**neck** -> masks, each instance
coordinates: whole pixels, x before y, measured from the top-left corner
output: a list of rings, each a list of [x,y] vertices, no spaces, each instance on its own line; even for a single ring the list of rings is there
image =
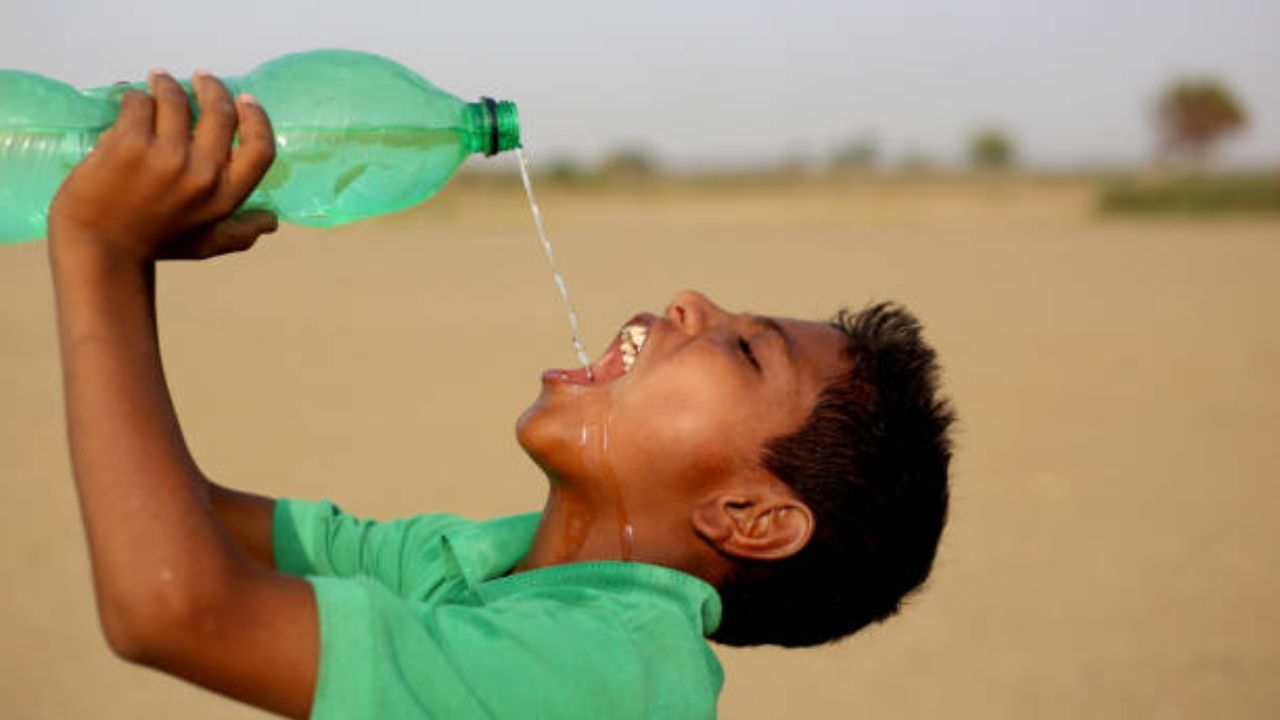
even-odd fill
[[[618,503],[610,503],[553,478],[549,495],[537,530],[528,554],[514,569],[519,572],[568,563],[613,560],[631,560],[631,530],[625,511]]]
[[[663,566],[694,575],[718,587],[731,566],[729,560],[710,543],[691,535],[687,537],[681,522],[666,513],[656,516],[634,507],[629,517],[625,505],[606,493],[592,494],[592,489],[600,490],[599,485],[568,483],[551,476],[549,495],[529,551],[512,571],[516,573],[564,564],[597,561],[630,561]]]

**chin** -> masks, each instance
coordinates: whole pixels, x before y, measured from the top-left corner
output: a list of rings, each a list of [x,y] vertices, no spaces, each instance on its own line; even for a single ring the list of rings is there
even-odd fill
[[[544,391],[519,417],[516,424],[517,441],[528,456],[547,473],[559,475],[571,474],[574,468],[582,465],[582,454],[583,420],[568,403],[557,402]]]

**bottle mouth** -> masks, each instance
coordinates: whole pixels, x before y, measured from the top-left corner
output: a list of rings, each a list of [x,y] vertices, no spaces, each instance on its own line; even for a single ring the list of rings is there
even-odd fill
[[[502,152],[520,147],[520,133],[518,111],[516,105],[510,101],[498,101],[484,96],[481,100],[486,110],[489,134],[485,152],[485,156],[492,156]]]

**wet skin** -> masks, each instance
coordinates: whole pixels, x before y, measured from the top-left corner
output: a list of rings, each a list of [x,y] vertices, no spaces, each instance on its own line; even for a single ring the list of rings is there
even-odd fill
[[[698,292],[680,292],[661,315],[640,315],[630,323],[648,326],[647,339],[630,373],[622,374],[616,341],[595,364],[595,382],[569,370],[544,373],[541,394],[520,418],[517,428],[519,443],[550,479],[550,495],[534,545],[519,570],[576,561],[626,559],[674,567],[716,583],[734,557],[780,558],[800,550],[812,532],[812,515],[784,484],[761,467],[760,459],[767,440],[798,430],[809,414],[822,388],[847,366],[842,335],[825,324],[726,311]]]

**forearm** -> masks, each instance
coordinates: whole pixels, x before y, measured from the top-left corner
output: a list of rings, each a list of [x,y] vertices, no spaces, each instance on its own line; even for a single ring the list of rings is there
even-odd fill
[[[213,514],[206,486],[184,442],[163,375],[155,326],[148,267],[85,250],[91,243],[78,242],[70,252],[55,235],[50,241],[63,368],[68,435],[75,481],[88,540],[100,613],[109,635],[132,622],[132,614],[143,606],[148,613],[182,613],[201,595],[213,592],[239,561]]]
[[[201,495],[206,497],[220,525],[237,547],[254,561],[266,568],[275,569],[272,535],[275,502],[273,498],[224,487],[209,479],[197,466],[198,480]],[[156,310],[155,263],[150,263],[145,268],[148,314],[152,333],[158,338],[158,324]]]

